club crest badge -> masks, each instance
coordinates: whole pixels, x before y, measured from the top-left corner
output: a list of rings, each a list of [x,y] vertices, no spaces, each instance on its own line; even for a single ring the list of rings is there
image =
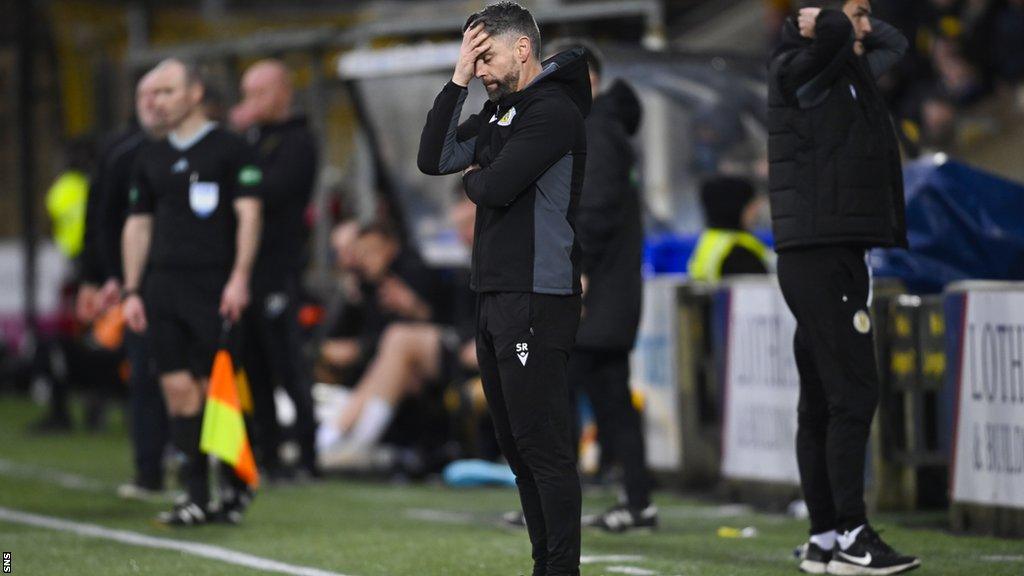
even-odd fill
[[[498,126],[506,127],[510,125],[516,114],[516,110],[513,106],[504,114],[498,122]]]
[[[853,317],[853,324],[856,331],[861,334],[868,334],[871,329],[871,320],[869,314],[864,310],[858,310]]]

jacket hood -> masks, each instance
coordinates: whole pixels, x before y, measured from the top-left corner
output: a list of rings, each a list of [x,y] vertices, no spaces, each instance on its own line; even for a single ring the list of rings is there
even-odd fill
[[[542,71],[527,87],[502,99],[501,105],[511,104],[524,95],[543,86],[554,84],[559,85],[566,93],[577,107],[584,118],[589,114],[592,104],[592,98],[588,67],[582,48],[574,48],[555,55],[542,63]]]
[[[635,135],[639,127],[642,117],[642,109],[640,101],[634,90],[623,80],[617,78],[610,88],[600,94],[594,101],[591,115],[605,117],[621,124],[629,136]]]
[[[784,22],[779,44],[774,51],[772,55],[772,59],[785,52],[808,45],[813,40],[801,36],[797,22],[794,17],[789,17]]]

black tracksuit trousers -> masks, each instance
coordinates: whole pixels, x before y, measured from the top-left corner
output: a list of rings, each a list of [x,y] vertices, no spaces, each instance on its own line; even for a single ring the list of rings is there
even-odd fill
[[[286,285],[276,290],[255,290],[253,301],[245,315],[243,348],[244,362],[253,397],[255,426],[254,434],[261,465],[269,470],[281,466],[278,454],[282,433],[278,422],[274,392],[279,382],[294,404],[296,412],[295,431],[300,450],[300,466],[311,472],[316,471],[315,438],[316,424],[311,389],[311,376],[308,372],[302,350],[301,332],[298,323],[298,293],[296,281],[288,281]]]
[[[794,348],[800,383],[796,447],[801,482],[811,521],[811,534],[850,530],[866,522],[864,495],[865,461],[871,423],[879,398],[879,384],[869,310],[870,277],[861,247],[827,246],[780,252],[778,259],[778,276],[783,295],[797,322]]]
[[[602,448],[611,451],[614,460],[622,466],[626,503],[632,509],[643,509],[650,505],[650,481],[646,466],[645,447],[641,415],[633,405],[630,387],[629,352],[624,350],[604,350],[575,348],[570,358],[568,368],[569,378],[573,391],[585,393],[593,409],[597,428],[604,443]],[[578,424],[575,437],[579,436]]]
[[[579,296],[560,296],[529,293],[498,292],[479,294],[477,306],[477,351],[482,381],[499,445],[515,474],[531,544],[535,576],[575,576],[579,574],[581,505],[581,490],[573,445],[572,418],[567,380],[567,362],[574,343],[580,317],[581,303]]]
[[[130,368],[129,388],[130,392],[130,412],[131,436],[133,447],[136,483],[152,489],[162,490],[164,482],[163,458],[167,445],[170,440],[169,421],[159,380],[149,349],[150,343],[147,336],[126,329],[124,345]]]

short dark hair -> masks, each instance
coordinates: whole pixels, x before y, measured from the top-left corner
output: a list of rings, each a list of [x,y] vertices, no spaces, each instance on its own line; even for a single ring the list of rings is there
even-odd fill
[[[489,34],[493,36],[502,35],[511,32],[527,37],[531,43],[534,56],[539,60],[541,59],[541,39],[538,25],[529,10],[514,2],[506,0],[488,6],[482,10],[470,15],[463,28],[463,32],[481,22]]]
[[[842,10],[848,0],[801,0],[800,4],[800,8],[814,8],[829,9]]]

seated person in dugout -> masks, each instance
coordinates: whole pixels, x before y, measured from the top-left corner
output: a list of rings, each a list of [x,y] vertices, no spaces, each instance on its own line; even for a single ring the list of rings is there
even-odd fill
[[[396,408],[404,398],[422,393],[430,387],[460,380],[477,371],[475,336],[475,299],[468,287],[468,270],[458,270],[453,279],[454,289],[448,293],[452,299],[450,321],[443,323],[395,321],[384,330],[377,351],[365,373],[351,393],[340,397],[330,418],[323,420],[318,433],[318,446],[328,460],[362,453],[379,442],[390,424]],[[468,247],[472,246],[475,205],[463,196],[449,214],[462,242]]]
[[[348,385],[358,379],[376,353],[378,343],[388,325],[396,321],[429,322],[435,317],[442,292],[439,276],[425,265],[415,250],[403,245],[396,231],[389,225],[376,223],[361,227],[352,239],[347,227],[338,231],[334,240],[340,267],[352,277],[345,292],[353,292],[346,300],[346,305],[336,314],[321,350],[320,362],[322,367],[333,369],[333,377],[325,380]]]
[[[334,384],[350,383],[357,380],[365,365],[360,366],[359,339],[363,326],[363,298],[358,275],[358,264],[356,245],[361,225],[355,220],[344,220],[334,227],[330,236],[330,243],[335,256],[337,271],[337,286],[326,313],[328,320],[324,327],[323,340],[319,342],[314,374],[314,381]]]

